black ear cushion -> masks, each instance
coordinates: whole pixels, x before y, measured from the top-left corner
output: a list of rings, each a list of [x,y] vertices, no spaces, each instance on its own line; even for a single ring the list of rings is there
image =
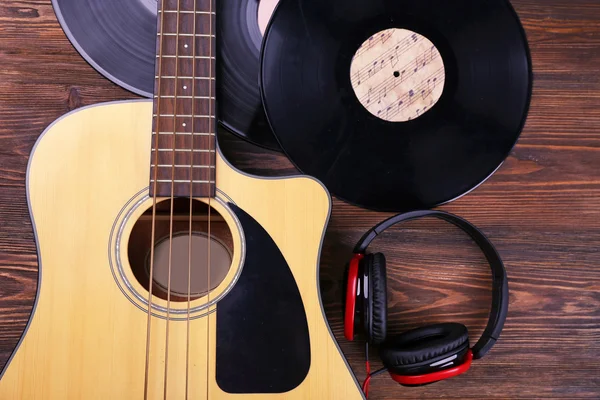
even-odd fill
[[[400,374],[406,373],[417,364],[444,358],[453,355],[457,350],[469,345],[468,334],[468,330],[464,325],[456,323],[442,323],[415,329],[394,337],[389,338],[380,348],[380,357],[384,365],[393,372]]]
[[[385,257],[381,252],[367,255],[366,265],[369,269],[369,278],[370,280],[372,305],[371,310],[371,327],[369,336],[371,344],[378,345],[385,341],[387,329],[387,289],[386,266],[386,261]]]

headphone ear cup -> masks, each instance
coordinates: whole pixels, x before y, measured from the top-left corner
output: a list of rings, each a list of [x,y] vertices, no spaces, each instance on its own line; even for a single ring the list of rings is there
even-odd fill
[[[365,268],[368,268],[368,272],[370,292],[368,303],[369,306],[367,323],[369,324],[367,330],[370,342],[375,345],[378,345],[385,341],[387,332],[387,287],[386,264],[385,256],[381,253],[375,253],[367,256],[365,262]]]
[[[444,323],[418,328],[390,338],[380,347],[380,357],[384,365],[390,372],[400,375],[416,375],[431,372],[432,365],[447,359],[449,363],[455,360],[449,360],[455,355],[454,359],[460,358],[469,348],[468,330],[464,325],[456,323]]]
[[[363,256],[356,253],[349,263],[345,271],[344,282],[346,289],[344,295],[344,334],[347,340],[352,341],[355,337],[355,326],[360,323],[364,310],[361,313],[361,308],[366,308],[358,295],[358,288],[360,281],[359,276],[360,266],[362,262]]]

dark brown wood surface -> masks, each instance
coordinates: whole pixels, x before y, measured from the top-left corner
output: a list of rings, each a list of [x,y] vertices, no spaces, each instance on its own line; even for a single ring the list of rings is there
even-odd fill
[[[442,209],[459,214],[480,227],[494,241],[506,264],[510,285],[510,313],[499,343],[484,359],[475,361],[471,370],[461,377],[420,388],[403,388],[384,375],[373,379],[370,399],[421,398],[600,398],[600,3],[596,0],[513,0],[530,40],[535,79],[531,113],[520,141],[502,168],[479,189]],[[27,210],[24,184],[27,161],[34,142],[46,126],[69,110],[104,101],[137,97],[115,86],[88,66],[70,44],[58,24],[49,0],[3,0],[0,4],[0,368],[4,365],[21,335],[30,314],[36,289],[37,261],[33,233]],[[490,275],[483,257],[467,237],[440,222],[426,221],[398,227],[376,240],[371,250],[385,251],[389,261],[390,327],[392,334],[428,323],[450,320],[467,324],[474,342],[483,329],[489,306]],[[390,214],[372,213],[335,200],[322,254],[321,283],[327,315],[342,348],[359,379],[364,378],[363,344],[346,342],[342,337],[341,278],[353,244],[364,231]],[[220,142],[228,159],[245,171],[266,175],[296,173],[284,156],[249,145],[229,135],[221,135]]]

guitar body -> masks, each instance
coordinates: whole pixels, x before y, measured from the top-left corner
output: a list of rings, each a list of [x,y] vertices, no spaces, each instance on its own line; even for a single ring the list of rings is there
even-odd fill
[[[320,248],[330,209],[330,198],[321,184],[311,178],[262,179],[238,172],[217,153],[216,174],[217,197],[211,203],[227,224],[233,240],[232,266],[218,286],[207,295],[188,302],[171,302],[157,297],[152,299],[153,312],[148,326],[148,291],[135,279],[129,265],[127,244],[136,221],[153,204],[148,189],[151,142],[152,101],[107,103],[78,110],[56,121],[40,138],[32,154],[27,177],[28,198],[37,241],[40,266],[38,293],[28,327],[0,378],[0,400],[33,399],[239,399],[363,399],[362,392],[329,330],[320,300],[318,270]],[[280,365],[266,365],[263,359],[272,360]],[[283,318],[286,326],[276,325]]]

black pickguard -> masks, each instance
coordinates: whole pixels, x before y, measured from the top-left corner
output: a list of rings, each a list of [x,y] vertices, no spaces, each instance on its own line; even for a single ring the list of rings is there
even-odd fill
[[[217,305],[216,382],[222,390],[229,393],[281,393],[294,389],[305,379],[310,367],[310,340],[306,315],[301,296],[293,276],[282,254],[272,239],[259,223],[237,206],[229,204],[241,223],[246,239],[246,257],[239,280],[229,293]]]

